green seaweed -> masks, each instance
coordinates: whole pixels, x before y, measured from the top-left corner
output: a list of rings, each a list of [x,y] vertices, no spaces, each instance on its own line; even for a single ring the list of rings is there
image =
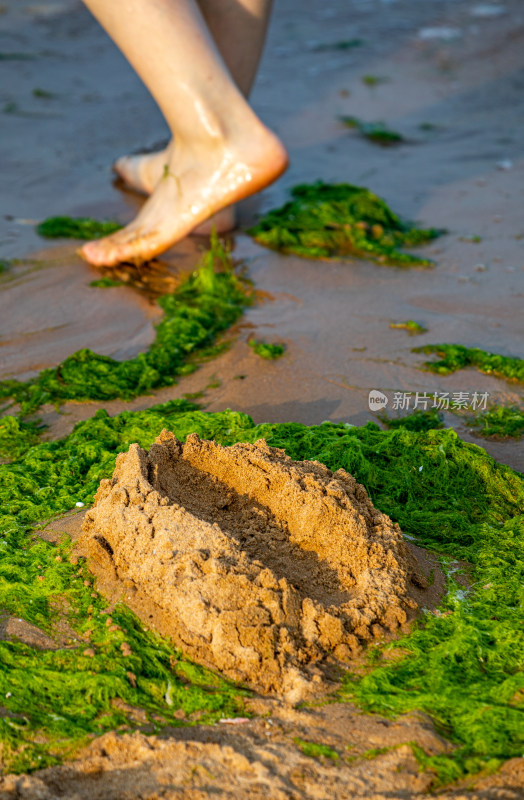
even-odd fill
[[[82,564],[72,563],[67,542],[57,546],[30,536],[31,527],[44,518],[62,513],[78,504],[90,502],[99,479],[113,470],[116,452],[135,438],[147,446],[166,423],[175,425],[181,416],[179,432],[183,438],[193,427],[211,435],[215,426],[196,413],[194,404],[179,400],[138,415],[127,413],[111,420],[104,411],[77,427],[66,440],[38,444],[10,465],[0,465],[0,550],[0,608],[35,625],[57,639],[58,649],[40,651],[20,642],[0,642],[0,694],[5,711],[0,718],[0,741],[3,746],[3,759],[10,770],[21,771],[55,763],[90,736],[109,730],[136,728],[136,711],[142,710],[141,724],[153,731],[166,724],[180,724],[174,712],[184,710],[190,723],[193,712],[205,712],[200,722],[241,712],[241,692],[229,683],[196,665],[188,665],[176,649],[145,629],[123,605],[111,610],[109,626],[106,602],[93,591],[92,579]],[[70,631],[66,642],[60,642],[54,622],[64,614]]]
[[[392,748],[388,746],[383,747],[371,748],[362,753],[361,757],[366,759],[371,760],[390,751]]]
[[[196,365],[188,363],[188,357],[213,343],[215,337],[237,320],[250,300],[246,285],[233,273],[231,256],[214,236],[210,250],[203,255],[199,268],[171,294],[160,297],[157,302],[164,311],[164,317],[157,326],[155,339],[148,351],[128,360],[121,361],[83,349],[72,354],[56,367],[43,370],[37,376],[26,381],[6,380],[0,382],[0,398],[11,398],[20,403],[22,414],[28,414],[46,403],[61,403],[67,400],[108,400],[118,398],[127,400],[161,387],[175,384],[177,376],[194,369]]]
[[[354,38],[349,40],[343,40],[331,43],[319,43],[312,47],[312,52],[339,51],[346,51],[364,45],[364,40],[358,38]]]
[[[385,147],[401,143],[405,141],[404,137],[399,133],[388,128],[386,124],[382,122],[365,122],[356,117],[350,116],[339,116],[339,119],[348,127],[357,129],[362,136],[372,142]]]
[[[463,236],[459,237],[459,241],[463,242],[472,243],[480,243],[483,241],[481,236],[477,235],[465,235],[467,236]]]
[[[91,281],[89,284],[90,287],[99,288],[105,288],[120,287],[126,284],[121,280],[108,277],[110,276],[106,276],[96,280]]]
[[[26,422],[22,421],[16,416],[8,416],[0,417],[0,458],[11,460],[17,459],[22,455],[31,447],[39,442],[39,435],[41,431],[41,426],[35,422]]]
[[[378,76],[370,74],[362,76],[361,80],[364,85],[371,88],[383,83],[388,82],[390,78],[383,76]]]
[[[286,348],[284,344],[278,343],[270,343],[253,339],[248,342],[249,345],[258,356],[268,360],[276,360],[284,355]]]
[[[390,328],[395,329],[400,329],[407,330],[410,335],[416,335],[425,333],[429,330],[425,326],[412,320],[408,320],[408,321],[396,323],[390,323]]]
[[[207,390],[212,389],[219,388],[222,384],[221,380],[216,378],[210,382],[206,387]]]
[[[418,433],[399,428],[382,433],[371,423],[362,428],[345,428],[326,423],[317,428],[301,429],[296,425],[258,426],[257,433],[274,446],[284,447],[293,458],[315,458],[333,469],[342,467],[352,473],[368,490],[376,506],[389,515],[419,544],[470,562],[472,566],[472,588],[467,592],[450,581],[450,591],[442,608],[451,614],[434,615],[428,612],[412,633],[394,644],[408,654],[394,663],[379,660],[363,679],[347,673],[340,696],[363,706],[368,711],[393,715],[421,708],[433,717],[439,730],[455,744],[454,751],[433,764],[443,782],[452,771],[455,777],[487,767],[504,758],[521,755],[524,744],[524,631],[521,624],[521,608],[524,597],[524,477],[493,461],[481,448],[463,443],[453,430],[430,430]],[[380,660],[381,648],[373,649]]]
[[[485,410],[475,414],[469,414],[466,418],[468,427],[475,429],[478,435],[487,438],[493,437],[498,439],[519,438],[524,434],[524,408],[517,405],[504,406],[498,405],[493,405]]]
[[[312,742],[296,736],[293,741],[305,756],[316,758],[327,758],[333,761],[339,761],[339,754],[332,748],[325,744]]]
[[[421,770],[434,772],[437,778],[437,784],[441,785],[450,783],[464,776],[463,774],[479,772],[481,769],[484,775],[494,771],[500,766],[500,759],[477,759],[473,758],[469,759],[464,759],[462,763],[458,760],[450,759],[447,754],[428,755],[417,743],[412,741],[408,743]]]
[[[524,359],[491,353],[478,348],[469,348],[465,346],[456,344],[430,344],[414,348],[411,352],[437,355],[440,360],[424,362],[425,369],[442,375],[446,375],[468,367],[475,367],[478,371],[508,380],[524,383]]]
[[[105,604],[96,594],[84,566],[70,564],[67,544],[55,545],[32,538],[32,528],[42,520],[74,509],[77,503],[90,504],[101,479],[112,474],[117,454],[136,442],[147,448],[164,427],[183,440],[191,431],[225,445],[264,438],[272,446],[284,448],[293,459],[317,459],[333,470],[344,468],[365,486],[377,508],[391,516],[416,543],[471,563],[471,585],[467,591],[449,578],[449,592],[442,607],[448,614],[425,613],[413,632],[393,644],[373,648],[374,660],[364,678],[348,672],[339,690],[340,699],[359,703],[365,710],[392,715],[420,708],[432,716],[440,732],[454,742],[454,749],[426,763],[444,781],[521,754],[524,743],[524,633],[520,608],[524,599],[524,476],[493,460],[482,448],[463,442],[452,429],[411,431],[404,426],[384,431],[372,422],[362,427],[327,422],[310,427],[296,423],[254,425],[249,416],[236,412],[204,413],[187,401],[177,400],[142,411],[124,412],[112,418],[103,410],[78,425],[67,438],[34,446],[13,463],[0,465],[0,607],[36,625],[52,635],[57,603],[67,603],[72,634],[95,653],[84,655],[84,645],[40,652],[19,643],[0,643],[0,690],[5,711],[0,719],[0,739],[7,750],[9,767],[20,771],[59,760],[87,737],[112,728],[134,727],[132,709],[143,709],[153,728],[171,722],[176,709],[207,710],[210,720],[240,710],[239,693],[215,677],[212,691],[207,689],[209,677],[181,685],[171,646],[146,631],[123,606],[110,613],[114,625],[106,626]],[[380,657],[391,645],[408,654],[392,661]],[[119,698],[127,704],[124,708],[113,702]]]
[[[232,716],[242,711],[242,691],[204,668],[186,662],[178,650],[155,634],[145,630],[133,614],[121,604],[110,611],[101,597],[93,591],[92,581],[86,569],[71,562],[67,546],[53,547],[42,541],[27,547],[23,559],[6,550],[1,569],[2,583],[9,582],[13,573],[28,580],[28,605],[53,607],[53,601],[66,608],[70,635],[66,644],[56,649],[40,650],[18,641],[0,641],[0,690],[7,713],[0,718],[0,734],[4,763],[11,771],[20,772],[57,763],[94,735],[117,729],[121,732],[139,727],[154,732],[166,725],[180,725],[180,710],[190,724],[196,711],[201,722],[212,722],[222,716]],[[46,619],[40,626],[53,634],[52,627]],[[190,667],[190,678],[182,668]],[[41,588],[37,584],[47,587],[47,595]]]
[[[435,429],[439,429],[443,427],[443,415],[436,410],[432,409],[425,411],[418,409],[412,413],[403,417],[391,418],[384,412],[378,413],[377,417],[388,429],[401,428],[412,431],[419,432]]]
[[[56,93],[51,92],[38,87],[33,89],[32,94],[35,98],[46,99],[53,99],[57,97]]]
[[[89,240],[101,238],[117,231],[122,227],[119,223],[112,221],[100,221],[89,218],[74,218],[66,216],[55,216],[43,220],[36,228],[38,234],[46,238],[70,238],[82,240]]]
[[[261,244],[276,250],[314,259],[328,259],[349,256],[371,259],[383,264],[409,267],[416,266],[431,267],[432,261],[401,252],[398,248],[416,246],[427,243],[441,234],[441,230],[411,228],[400,220],[388,207],[385,202],[365,188],[344,184],[328,185],[319,181],[315,184],[295,186],[292,190],[292,200],[280,208],[269,212],[248,232]]]

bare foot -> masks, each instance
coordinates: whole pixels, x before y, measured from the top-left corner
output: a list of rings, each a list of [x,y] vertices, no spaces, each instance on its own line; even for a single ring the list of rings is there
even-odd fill
[[[194,230],[198,225],[232,204],[261,190],[278,178],[288,164],[287,153],[277,137],[257,121],[257,125],[234,139],[225,139],[199,152],[185,150],[180,146],[167,149],[168,160],[152,193],[135,219],[122,230],[100,240],[89,242],[80,249],[80,254],[93,266],[113,266],[121,262],[142,263],[160,254]]]
[[[144,194],[149,195],[153,192],[164,173],[164,167],[169,161],[171,153],[171,144],[162,150],[155,152],[136,154],[128,156],[122,156],[113,164],[113,169],[120,178],[129,186],[136,191]]]
[[[157,152],[131,155],[119,158],[113,165],[113,169],[120,178],[129,186],[136,191],[148,195],[152,193],[163,176],[171,155],[172,143],[166,148]],[[192,233],[198,235],[210,235],[213,229],[222,234],[234,230],[236,226],[236,211],[234,206],[230,206],[221,210],[194,229]]]

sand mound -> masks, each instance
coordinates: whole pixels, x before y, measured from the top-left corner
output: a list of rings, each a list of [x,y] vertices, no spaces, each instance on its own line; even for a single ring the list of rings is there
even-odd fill
[[[113,479],[101,481],[93,509],[86,514],[80,545],[94,562],[95,573],[103,572],[126,587],[125,600],[145,620],[173,639],[189,656],[264,691],[278,691],[294,701],[303,695],[311,679],[319,681],[314,668],[329,654],[346,661],[360,648],[361,643],[399,628],[416,607],[413,585],[423,583],[397,525],[374,508],[364,488],[342,469],[334,473],[318,462],[293,462],[283,451],[269,447],[262,441],[225,447],[191,434],[184,445],[165,430],[147,452],[135,445],[118,457]]]

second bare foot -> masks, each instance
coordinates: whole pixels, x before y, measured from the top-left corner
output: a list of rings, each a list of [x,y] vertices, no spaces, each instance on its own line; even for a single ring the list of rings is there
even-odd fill
[[[151,195],[162,178],[171,158],[172,143],[166,148],[157,152],[130,155],[120,157],[113,165],[114,172],[132,189],[146,195]],[[228,233],[236,228],[236,211],[234,205],[222,209],[210,218],[195,228],[192,233],[198,235],[209,235],[214,228],[219,234]]]

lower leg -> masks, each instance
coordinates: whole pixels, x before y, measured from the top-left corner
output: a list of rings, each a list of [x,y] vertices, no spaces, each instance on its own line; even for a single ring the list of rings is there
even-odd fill
[[[105,0],[85,0],[87,5],[132,64],[156,100],[176,138],[177,146],[171,148],[163,175],[151,197],[133,223],[113,236],[86,245],[82,251],[88,261],[96,265],[112,265],[125,260],[142,261],[155,256],[186,235],[205,219],[232,203],[257,191],[277,178],[287,164],[287,157],[281,143],[257,118],[232,80],[194,0],[121,0],[117,3],[109,3]]]
[[[248,97],[255,79],[264,46],[273,0],[197,0],[207,25],[233,79],[244,96]],[[236,213],[234,205],[224,209],[196,228],[194,234],[209,234],[214,227],[219,233],[233,230],[236,225]]]
[[[248,96],[255,78],[262,53],[273,0],[197,0],[199,7],[222,57],[236,84],[244,96]],[[140,192],[150,195],[161,178],[168,159],[168,149],[159,152],[120,157],[114,165],[114,170],[127,185]],[[198,228],[195,232],[206,233],[214,226],[221,232],[233,229],[235,225],[235,209],[231,207],[224,210]]]
[[[248,97],[254,81],[262,53],[272,6],[272,0],[198,0],[201,11],[217,46],[236,84],[244,96]]]

